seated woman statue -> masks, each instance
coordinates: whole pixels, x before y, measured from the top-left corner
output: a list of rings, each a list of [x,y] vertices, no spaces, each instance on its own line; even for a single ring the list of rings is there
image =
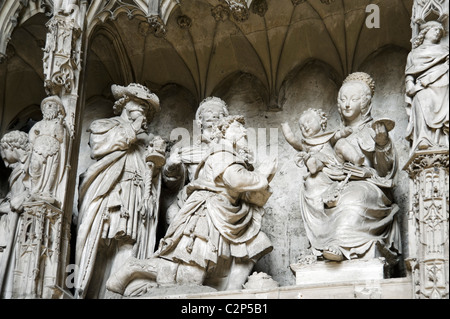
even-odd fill
[[[400,253],[400,235],[396,215],[399,209],[392,199],[390,193],[397,167],[397,158],[395,149],[388,132],[393,128],[394,122],[387,119],[374,121],[371,116],[371,101],[374,91],[374,81],[367,73],[357,72],[346,77],[338,95],[338,107],[344,126],[350,134],[340,140],[353,146],[364,160],[356,165],[348,161],[344,163],[325,165],[317,172],[306,177],[301,194],[301,211],[308,237],[314,254],[329,260],[339,261],[348,259],[385,257],[388,263],[395,263]]]

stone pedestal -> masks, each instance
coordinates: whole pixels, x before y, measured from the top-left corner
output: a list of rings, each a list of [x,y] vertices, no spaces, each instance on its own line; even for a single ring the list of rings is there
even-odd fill
[[[384,274],[385,262],[384,258],[376,258],[378,259],[362,260],[351,260],[338,262],[328,261],[318,261],[311,264],[304,264],[302,263],[290,265],[291,269],[295,275],[297,285],[302,285],[317,284],[359,281],[374,281],[384,279]]]

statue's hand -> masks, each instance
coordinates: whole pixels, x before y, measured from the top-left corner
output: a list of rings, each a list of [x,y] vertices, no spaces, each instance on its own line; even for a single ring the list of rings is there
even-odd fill
[[[337,139],[339,139],[347,137],[353,133],[353,132],[352,128],[348,127],[344,127],[344,128],[339,130],[336,135]]]
[[[267,159],[261,162],[261,163],[258,169],[259,172],[268,179],[269,183],[271,181],[275,174],[277,170],[278,164],[278,160],[275,158],[270,158],[272,159]]]
[[[181,164],[182,162],[182,161],[181,157],[179,153],[179,149],[177,148],[172,152],[167,161],[167,165],[170,166],[176,166]]]
[[[306,165],[310,173],[313,175],[322,170],[324,166],[324,164],[313,156],[306,161]]]
[[[377,124],[376,122],[374,127],[375,135],[374,140],[377,145],[381,147],[385,146],[389,141],[389,137],[387,128],[386,127],[382,122],[378,122]]]
[[[138,132],[142,127],[145,120],[145,116],[143,115],[141,115],[135,119],[132,124],[131,124],[135,132]]]

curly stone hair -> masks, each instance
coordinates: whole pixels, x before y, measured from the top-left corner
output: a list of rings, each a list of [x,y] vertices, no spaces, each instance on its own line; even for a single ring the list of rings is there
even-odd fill
[[[320,118],[320,124],[323,131],[326,129],[328,122],[327,114],[321,109],[318,109],[310,108],[302,112],[302,113],[299,118],[299,123],[303,115],[307,114],[305,113],[313,112],[319,116]]]
[[[356,83],[360,84],[363,91],[362,96],[363,102],[361,111],[364,118],[371,117],[371,113],[372,105],[371,101],[373,96],[375,92],[375,82],[372,77],[368,74],[363,72],[355,72],[347,76],[347,77],[343,82],[341,89],[346,85]],[[339,114],[342,116],[341,110],[339,108]]]
[[[343,84],[345,84],[349,82],[360,82],[366,84],[370,90],[371,96],[373,96],[375,92],[375,82],[372,77],[368,74],[364,72],[354,72],[347,76],[345,80],[344,79]]]
[[[425,36],[429,30],[435,27],[439,28],[441,32],[441,38],[445,35],[445,30],[443,26],[440,22],[434,21],[430,21],[421,25],[419,34],[412,40],[412,45],[413,49],[417,48],[418,47],[423,43]]]
[[[20,131],[12,131],[10,132],[5,134],[0,141],[0,147],[5,149],[8,145],[12,147],[17,149],[21,149],[28,152],[30,149],[28,134],[24,132]]]
[[[237,122],[243,125],[245,125],[245,118],[241,115],[230,115],[232,116],[227,116],[221,119],[218,123],[213,126],[213,131],[212,135],[213,139],[217,141],[218,140],[224,137],[227,130],[230,126],[232,123]]]

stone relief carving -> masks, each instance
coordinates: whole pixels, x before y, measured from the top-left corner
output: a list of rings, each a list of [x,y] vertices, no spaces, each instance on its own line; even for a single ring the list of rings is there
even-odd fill
[[[68,142],[70,134],[64,120],[66,115],[65,109],[61,99],[57,96],[51,96],[44,99],[41,103],[41,110],[43,115],[43,119],[35,124],[30,131],[29,138],[32,148],[29,172],[31,179],[31,194],[33,199],[45,201],[56,206],[60,206],[62,194],[58,194],[57,188],[61,181],[65,172],[65,167]]]
[[[80,11],[80,7],[76,3],[78,1],[68,1],[64,0],[55,2],[54,10],[55,14],[53,18],[47,23],[48,32],[44,52],[43,62],[45,81],[44,85],[48,94],[72,93],[77,91],[78,73],[81,68],[80,64],[81,46],[81,27],[83,23],[83,15]]]
[[[309,171],[305,179],[300,196],[301,212],[314,255],[336,261],[347,259],[384,257],[393,264],[401,252],[399,228],[396,217],[398,206],[392,202],[389,191],[393,186],[393,180],[397,167],[397,159],[395,149],[388,132],[394,127],[394,122],[387,119],[374,121],[371,116],[371,101],[374,91],[374,82],[368,74],[356,72],[346,78],[339,92],[338,99],[338,107],[343,123],[343,128],[336,132],[324,132],[325,116],[321,112],[310,110],[302,114],[301,121],[303,138],[300,143],[294,137],[287,124],[283,124],[283,131],[289,143],[302,152],[299,154],[301,162],[305,163]]]
[[[216,97],[209,97],[202,101],[197,109],[195,119],[196,123],[200,129],[200,137],[194,144],[185,147],[172,149],[171,153],[163,169],[163,179],[167,187],[173,191],[178,191],[177,199],[171,204],[166,213],[167,223],[169,225],[171,221],[183,205],[187,197],[186,190],[186,185],[194,179],[194,175],[198,165],[209,152],[211,143],[214,137],[213,132],[213,126],[224,117],[229,116],[227,104],[222,100]]]
[[[448,189],[448,171],[449,161],[448,150],[432,151],[428,150],[416,153],[407,164],[405,168],[412,180],[410,194],[410,208],[408,222],[409,236],[409,255],[407,261],[411,271],[414,285],[414,297],[419,298],[448,298],[448,248],[448,240],[449,236],[448,227],[448,204],[449,200]]]
[[[14,282],[12,294],[13,298],[51,299],[61,297],[62,291],[56,286],[60,283],[58,273],[60,266],[59,264],[63,248],[61,241],[63,235],[62,228],[63,213],[61,210],[47,202],[36,201],[24,202],[24,211],[22,219],[20,231],[18,235],[17,252],[17,258],[14,270]]]
[[[28,172],[30,149],[28,134],[20,131],[13,131],[4,135],[0,142],[0,149],[2,158],[6,166],[12,169],[9,179],[9,191],[5,198],[0,200],[0,296],[7,299],[11,296],[13,281],[13,274],[16,256],[15,251],[19,231],[21,222],[19,222],[24,209],[24,202],[28,200],[30,186]]]
[[[104,290],[105,282],[111,271],[116,271],[128,257],[147,258],[154,252],[158,219],[160,189],[161,185],[160,168],[164,165],[165,142],[159,137],[154,137],[147,133],[147,123],[151,120],[154,113],[159,110],[159,99],[144,86],[133,83],[127,86],[113,85],[111,89],[116,101],[113,108],[118,117],[94,120],[89,127],[90,137],[91,157],[97,160],[82,176],[79,190],[80,198],[79,221],[76,248],[76,262],[80,268],[77,280],[77,296],[90,298],[101,297]]]
[[[264,211],[262,207],[271,195],[269,184],[275,173],[277,165],[276,160],[263,162],[257,171],[251,171],[248,161],[248,145],[244,120],[242,116],[229,116],[218,122],[216,131],[218,139],[210,152],[198,166],[195,174],[195,178],[187,187],[187,198],[180,210],[171,223],[154,256],[146,260],[132,259],[108,280],[107,287],[114,292],[127,295],[133,294],[133,280],[137,278],[146,278],[148,287],[159,285],[205,285],[219,290],[242,289],[256,261],[273,249],[269,239],[261,230],[261,223]],[[140,286],[139,292],[147,291]]]
[[[406,102],[409,104],[407,109],[410,119],[407,131],[407,138],[412,141],[411,153],[417,150],[424,150],[430,148],[449,148],[449,77],[448,73],[449,69],[449,51],[448,46],[440,42],[445,33],[445,30],[440,22],[431,21],[420,25],[420,31],[413,43],[413,48],[408,56],[405,74],[406,74]]]
[[[346,127],[341,130],[334,132],[325,132],[327,124],[327,119],[326,115],[322,110],[316,109],[309,109],[300,116],[298,123],[302,134],[301,138],[297,139],[291,129],[288,123],[282,123],[282,131],[289,144],[299,151],[297,155],[297,162],[299,166],[306,165],[310,174],[315,174],[322,170],[325,165],[335,165],[348,161],[355,165],[360,166],[364,160],[363,156],[359,154],[353,146],[348,143],[345,139],[338,143],[342,138],[352,134],[351,128]]]
[[[65,193],[63,180],[67,172],[68,147],[71,134],[70,129],[65,121],[66,111],[61,99],[56,95],[45,98],[41,103],[43,119],[35,124],[28,133],[16,131],[6,134],[2,140],[2,155],[7,165],[14,168],[10,176],[10,191],[6,200],[1,204],[1,210],[6,212],[9,206],[7,230],[1,234],[6,236],[8,241],[6,253],[2,256],[1,277],[4,284],[2,288],[2,295],[14,298],[56,298],[62,292],[55,288],[58,283],[58,276],[61,247],[63,213],[60,209]]]

